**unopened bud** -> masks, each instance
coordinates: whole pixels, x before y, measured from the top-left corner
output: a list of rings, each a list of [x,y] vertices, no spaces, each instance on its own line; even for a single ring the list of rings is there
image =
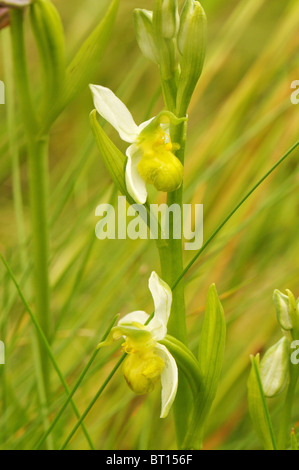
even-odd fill
[[[273,298],[276,310],[277,318],[278,322],[282,329],[289,331],[293,329],[294,325],[294,318],[296,314],[296,302],[294,297],[292,293],[287,289],[287,296],[276,289],[273,294]]]
[[[156,0],[153,15],[153,32],[157,50],[159,54],[159,62],[162,79],[166,81],[172,78],[177,68],[175,37],[177,33],[179,21],[178,13],[177,0]]]
[[[179,108],[188,106],[190,100],[202,71],[205,57],[206,47],[207,22],[205,13],[200,3],[194,0],[186,0],[182,13],[180,28],[178,36],[178,45],[181,56],[180,62],[181,68],[181,74],[178,92],[178,104]]]
[[[163,0],[161,7],[161,33],[164,38],[169,39],[176,37],[179,27],[179,22],[180,20],[178,10],[178,5],[177,0]]]
[[[128,354],[124,361],[123,368],[123,373],[127,383],[134,393],[141,395],[149,393],[153,390],[155,385],[159,380],[165,365],[163,360],[156,354],[152,351],[140,351],[132,354]]]
[[[139,46],[141,51],[146,58],[158,64],[159,62],[159,55],[157,51],[156,44],[153,35],[153,23],[152,21],[153,17],[153,13],[147,10],[135,9],[134,12],[134,18],[136,37]]]
[[[266,397],[275,397],[284,391],[289,381],[290,368],[289,363],[290,363],[289,352],[289,340],[284,336],[282,339],[267,351],[260,364],[260,374],[264,392]]]

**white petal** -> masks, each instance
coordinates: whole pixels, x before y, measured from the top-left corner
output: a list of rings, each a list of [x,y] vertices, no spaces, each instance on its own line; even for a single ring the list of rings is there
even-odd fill
[[[142,311],[135,311],[125,315],[120,321],[119,319],[118,325],[130,324],[134,322],[139,323],[143,325],[145,324],[149,317],[149,316],[146,312]]]
[[[167,325],[171,309],[172,299],[172,292],[170,288],[156,273],[157,272],[152,272],[151,276],[149,280],[149,288],[151,292],[154,302],[155,308],[155,314],[153,318],[149,324],[149,328],[151,329],[153,336],[158,341],[164,338],[167,332]]]
[[[176,395],[178,384],[178,371],[176,363],[173,357],[169,352],[165,346],[158,344],[156,345],[155,352],[164,360],[165,366],[161,376],[162,393],[161,418],[166,418],[173,403]]]
[[[118,132],[122,140],[131,143],[135,142],[137,139],[139,134],[139,130],[130,112],[124,104],[110,89],[97,85],[90,85],[90,88],[93,94],[95,108],[99,114],[113,126]]]
[[[137,145],[133,144],[129,146],[126,152],[128,159],[126,167],[126,183],[127,189],[131,197],[139,204],[143,204],[146,202],[147,196],[146,184],[139,172],[137,167],[142,157],[142,152]]]

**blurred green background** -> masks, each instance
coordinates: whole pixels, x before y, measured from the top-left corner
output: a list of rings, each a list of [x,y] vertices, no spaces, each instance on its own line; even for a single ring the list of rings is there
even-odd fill
[[[204,236],[205,240],[249,189],[298,139],[299,106],[290,103],[291,83],[299,77],[299,3],[295,0],[230,0],[202,0],[209,22],[207,56],[203,74],[190,105],[185,177],[185,203],[204,203]],[[50,197],[49,220],[51,239],[50,273],[51,279],[52,349],[70,389],[75,382],[114,315],[140,309],[151,312],[153,307],[147,284],[151,270],[159,271],[159,258],[154,242],[122,240],[98,241],[93,233],[96,223],[95,210],[98,204],[109,202],[113,194],[113,185],[96,148],[89,125],[89,113],[93,107],[90,93],[88,88],[65,110],[52,128],[50,147]],[[297,151],[257,190],[193,266],[186,276],[186,296],[190,345],[196,351],[208,287],[215,282],[223,303],[228,325],[227,347],[222,379],[208,424],[204,449],[253,449],[261,448],[248,415],[246,384],[250,366],[249,355],[262,352],[280,338],[272,298],[273,290],[289,288],[299,297],[299,180]],[[6,364],[0,367],[0,449],[31,449],[43,434],[43,424],[36,384],[36,369],[31,342],[32,324],[5,269],[1,266],[1,295],[0,338],[6,345]],[[120,371],[109,384],[84,422],[97,449],[175,449],[175,437],[172,419],[159,420],[160,396],[159,386],[149,397],[137,397],[128,388]],[[113,34],[93,81],[110,88],[125,102],[138,124],[159,111],[164,106],[159,91],[159,74],[155,66],[142,57],[135,39],[132,14],[134,7],[152,9],[154,1],[126,0],[121,2]],[[15,212],[15,180],[18,170],[13,166],[8,144],[6,106],[0,105],[0,247],[28,300],[32,300],[30,276],[32,268],[26,155],[22,127],[18,127],[20,174],[26,238],[25,245],[20,247]],[[71,58],[95,23],[100,20],[110,2],[103,0],[55,0],[65,28],[67,57]],[[119,350],[108,348],[101,352],[74,398],[82,413],[119,358]],[[40,90],[40,73],[37,53],[28,22],[27,46],[33,90]],[[53,432],[55,447],[60,446],[77,421],[69,406]],[[50,420],[54,419],[65,399],[65,393],[55,372],[51,369],[51,397]],[[80,428],[67,447],[74,449],[89,448]],[[269,402],[275,428],[279,427],[279,398]],[[124,145],[109,125],[105,130],[123,151]],[[294,426],[299,418],[299,401],[297,397],[293,418]],[[1,50],[0,79],[5,76]],[[188,262],[195,253],[186,252],[184,263]],[[163,193],[157,201],[164,202]]]

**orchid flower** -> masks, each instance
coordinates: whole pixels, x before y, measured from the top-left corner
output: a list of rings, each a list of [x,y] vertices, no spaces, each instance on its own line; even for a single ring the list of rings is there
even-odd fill
[[[123,364],[123,370],[124,376],[130,388],[137,394],[142,395],[151,392],[161,377],[162,395],[161,418],[165,418],[168,414],[176,395],[178,383],[178,370],[175,360],[166,347],[158,342],[164,339],[167,333],[167,324],[170,313],[172,300],[172,292],[168,285],[163,281],[159,277],[155,272],[152,272],[149,281],[149,287],[154,301],[155,311],[153,318],[150,321],[150,317],[145,311],[135,311],[125,315],[111,331],[109,336],[105,342],[99,344],[98,348],[104,346],[115,340],[123,339],[122,348],[127,354]]]
[[[165,111],[158,116],[142,123],[138,126],[135,122],[130,112],[124,104],[110,89],[97,85],[89,85],[93,95],[95,107],[98,113],[114,127],[123,141],[132,144],[126,149],[127,160],[125,176],[127,190],[131,197],[139,204],[144,204],[147,199],[146,183],[153,184],[158,190],[169,192],[176,190],[181,186],[183,178],[183,167],[180,161],[172,152],[178,149],[179,145],[171,143],[169,123],[169,119],[177,124],[183,120],[177,118],[171,113]]]

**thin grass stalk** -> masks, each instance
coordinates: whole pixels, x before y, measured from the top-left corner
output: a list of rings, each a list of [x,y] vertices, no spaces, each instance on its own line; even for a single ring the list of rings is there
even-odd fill
[[[68,397],[70,396],[70,401],[77,419],[80,419],[80,414],[75,404],[70,395],[70,391],[53,353],[50,345],[38,321],[33,313],[20,288],[12,271],[3,256],[0,253],[0,257],[15,286],[24,305],[28,313],[37,332],[37,336],[43,344],[48,356],[52,363],[63,386]],[[40,389],[41,402],[43,411],[45,431],[49,429],[48,415],[49,415],[46,392],[42,378],[41,376],[38,382],[38,386]],[[82,428],[91,449],[93,450],[94,446],[85,427],[84,423],[81,420]],[[43,373],[40,355],[38,354],[36,358],[38,370],[40,371],[40,376]]]
[[[49,318],[50,312],[49,299],[48,246],[49,245],[47,203],[48,192],[48,152],[48,137],[36,141],[37,129],[37,117],[32,101],[26,58],[26,51],[24,37],[23,12],[16,9],[11,11],[11,33],[12,51],[16,84],[21,112],[27,143],[29,170],[29,175],[33,253],[33,262],[34,266],[33,277],[33,286],[35,298],[37,317],[46,336],[49,337]],[[37,389],[45,391],[46,397],[40,396],[42,404],[46,400],[44,406],[48,407],[49,391],[49,365],[47,356],[44,346],[39,337],[37,337],[39,357],[42,371],[40,379],[43,383]]]

